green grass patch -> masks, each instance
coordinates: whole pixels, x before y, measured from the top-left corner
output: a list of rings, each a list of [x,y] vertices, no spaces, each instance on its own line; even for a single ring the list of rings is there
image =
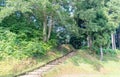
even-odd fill
[[[76,53],[78,54],[70,58],[61,64],[49,71],[50,72],[45,73],[43,77],[119,77],[120,75],[120,56],[119,58],[120,54],[119,55],[120,51],[116,51],[117,54],[116,55],[112,55],[108,54],[104,55],[104,60],[102,61],[99,60],[99,57],[101,56],[97,55],[90,54],[86,53],[89,52],[84,50],[80,50]]]

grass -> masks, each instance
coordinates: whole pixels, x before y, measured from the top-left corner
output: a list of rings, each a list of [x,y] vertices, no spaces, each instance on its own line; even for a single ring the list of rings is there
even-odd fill
[[[50,61],[55,59],[63,55],[68,52],[70,51],[68,50],[63,48],[59,51],[55,49],[53,49],[46,54],[45,56],[41,56],[34,58],[28,58],[20,60],[18,60],[14,58],[9,58],[5,60],[0,61],[0,77],[11,77],[19,75],[35,69],[43,65],[44,64],[45,64]]]
[[[78,54],[74,56],[64,62],[53,69],[46,73],[45,73],[43,77],[120,77],[120,51],[117,51],[117,55],[112,55],[108,54],[104,55],[104,60],[102,61],[99,60],[99,56],[97,55],[88,54],[86,50],[81,50],[76,53]]]

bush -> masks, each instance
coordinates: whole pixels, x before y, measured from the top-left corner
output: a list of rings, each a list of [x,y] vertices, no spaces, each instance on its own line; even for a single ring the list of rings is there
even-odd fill
[[[103,51],[105,54],[109,53],[107,54],[112,54],[112,55],[116,54],[116,51],[112,49],[108,49],[110,48],[106,49],[103,49]]]
[[[116,51],[112,49],[106,48],[108,49],[103,48],[103,53],[105,54],[109,54],[113,55],[116,54]],[[92,47],[92,51],[95,51],[97,53],[95,54],[100,54],[100,48],[96,47]]]
[[[0,40],[0,56],[1,58],[5,58],[8,56],[6,55],[10,55],[14,52],[14,48],[16,45],[15,46],[16,35],[8,30],[3,30],[5,29],[0,28],[0,37],[1,35]]]
[[[0,28],[0,37],[1,35],[0,40],[0,59],[6,59],[8,57],[13,57],[19,59],[25,58],[28,57],[35,57],[41,55],[45,55],[47,52],[47,50],[51,49],[52,45],[55,44],[52,40],[48,43],[45,43],[39,40],[32,40],[28,41],[17,37],[20,36],[12,32],[10,32],[10,31],[6,29]]]
[[[27,54],[25,55],[36,57],[36,56],[45,55],[47,52],[51,47],[50,45],[41,41],[34,41],[36,42],[31,41],[28,43],[27,44],[23,49],[24,50],[24,54]]]

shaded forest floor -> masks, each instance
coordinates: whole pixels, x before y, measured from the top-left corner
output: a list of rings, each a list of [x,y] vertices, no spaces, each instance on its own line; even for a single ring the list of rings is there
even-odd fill
[[[89,50],[80,50],[76,53],[78,54],[74,56],[64,62],[56,67],[45,74],[44,75],[43,77],[120,77],[120,51],[119,52],[118,50],[116,55],[107,54],[103,56],[105,56],[103,61],[100,61],[99,59],[99,55],[95,55],[89,54],[88,53]]]

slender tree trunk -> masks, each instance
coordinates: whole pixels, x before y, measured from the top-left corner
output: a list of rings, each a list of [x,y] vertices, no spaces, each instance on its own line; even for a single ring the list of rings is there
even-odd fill
[[[116,49],[116,42],[115,33],[114,36],[114,49]]]
[[[49,40],[51,35],[53,24],[53,19],[51,15],[49,23],[49,25],[48,29],[49,27],[48,32],[48,39],[46,40]]]
[[[100,47],[100,59],[102,62],[103,58],[103,50],[101,45]]]
[[[87,40],[88,46],[91,50],[92,44],[92,40],[90,35],[88,35]]]
[[[111,33],[111,37],[112,45],[112,49],[115,50],[116,48],[115,37],[114,33]]]
[[[110,40],[107,45],[107,49],[109,49],[111,44]]]
[[[43,41],[46,42],[47,42],[47,23],[46,12],[44,10],[44,14],[43,12],[44,16],[43,25]]]
[[[118,45],[120,50],[120,32],[118,35],[118,40],[117,38],[118,41]]]

